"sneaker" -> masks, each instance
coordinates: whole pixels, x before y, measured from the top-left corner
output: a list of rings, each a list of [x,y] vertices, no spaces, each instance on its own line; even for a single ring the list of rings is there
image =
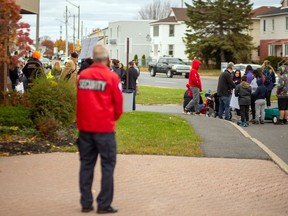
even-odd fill
[[[264,121],[260,121],[260,124],[264,124],[265,122]]]
[[[283,125],[284,123],[286,126],[287,122],[287,119],[284,119],[283,121]]]
[[[242,122],[238,125],[241,127],[246,127],[246,126],[245,122]]]
[[[250,126],[250,123],[249,122],[245,122],[247,126]]]
[[[118,209],[116,209],[111,206],[107,208],[102,208],[98,207],[97,212],[99,214],[106,214],[117,213],[118,211]]]
[[[258,125],[259,123],[259,121],[255,121],[252,123]]]
[[[94,207],[93,206],[90,206],[86,207],[82,207],[82,211],[83,213],[87,213],[94,210]]]
[[[242,123],[240,119],[238,122],[237,120],[237,125],[240,125]]]
[[[276,122],[275,125],[284,125],[284,121],[280,119],[278,119],[280,120]]]
[[[244,125],[244,127],[248,127],[249,125],[249,123],[245,122]]]
[[[250,122],[253,123],[257,120],[254,119],[251,119]]]

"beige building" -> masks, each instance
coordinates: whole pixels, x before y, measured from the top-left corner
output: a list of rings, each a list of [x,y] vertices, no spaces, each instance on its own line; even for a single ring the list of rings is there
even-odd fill
[[[16,0],[16,2],[21,8],[21,14],[27,14],[36,15],[36,21],[37,19],[36,26],[36,49],[40,48],[39,47],[39,31],[40,13],[40,0]]]

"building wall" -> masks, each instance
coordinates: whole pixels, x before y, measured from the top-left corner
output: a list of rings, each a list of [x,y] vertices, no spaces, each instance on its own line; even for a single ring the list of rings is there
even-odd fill
[[[186,25],[183,23],[161,23],[159,26],[159,36],[157,37],[153,36],[153,33],[154,25],[151,25],[150,30],[150,34],[152,37],[151,49],[150,56],[152,59],[157,59],[162,56],[167,55],[168,57],[169,53],[169,45],[174,45],[174,55],[172,56],[186,60],[188,58],[186,54],[185,53],[186,47],[183,41],[186,31]],[[176,25],[174,27],[174,37],[170,37],[169,34],[169,28],[170,24]],[[157,46],[158,48],[158,53],[157,50]]]
[[[249,32],[251,37],[253,37],[253,42],[252,40],[254,47],[255,45],[256,50],[253,50],[251,55],[252,61],[256,62],[260,60],[260,56],[258,54],[258,48],[260,45],[260,19],[253,19],[253,23],[251,27],[251,31]]]
[[[35,14],[39,14],[39,9],[40,11],[39,4],[40,0],[16,0],[16,2],[19,6],[20,4],[21,9],[31,12]]]
[[[129,61],[131,61],[137,53],[139,61],[144,54],[147,60],[149,56],[150,50],[150,41],[148,40],[150,36],[150,30],[149,23],[154,22],[150,20],[138,20],[136,21],[123,21],[113,22],[109,23],[108,36],[109,44],[108,46],[110,54],[110,59],[119,59],[122,63],[126,64],[127,59],[126,58],[126,51],[125,46],[127,37],[131,38],[130,45],[131,46],[130,50]],[[111,43],[113,40],[116,44]]]
[[[260,39],[262,40],[266,40],[275,39],[273,40],[280,39],[287,39],[288,37],[288,31],[286,28],[286,18],[288,15],[288,14],[286,15],[282,15],[270,17],[261,17],[260,24]],[[272,21],[274,18],[274,25],[275,27],[273,32],[272,25]],[[264,33],[264,19],[266,22],[266,30]]]

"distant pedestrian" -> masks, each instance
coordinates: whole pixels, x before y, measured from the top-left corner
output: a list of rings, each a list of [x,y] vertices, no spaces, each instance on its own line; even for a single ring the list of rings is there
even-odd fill
[[[247,65],[245,72],[244,76],[245,74],[247,77],[247,82],[250,84],[252,82],[253,78],[253,69],[251,65]]]
[[[90,67],[93,63],[93,59],[91,58],[88,58],[84,59],[84,60],[81,64],[81,66],[78,72],[78,75],[84,70]]]
[[[65,80],[72,84],[76,84],[77,74],[77,68],[78,54],[75,52],[74,51],[71,55],[70,59],[69,59],[64,68],[62,71],[60,78],[61,80]]]
[[[219,97],[219,118],[222,119],[223,117],[223,113],[225,110],[225,120],[229,120],[231,119],[230,114],[230,103],[232,92],[233,90],[236,86],[232,79],[232,77],[231,75],[233,71],[234,64],[235,63],[231,62],[227,64],[227,69],[222,73],[221,74],[219,78],[218,83],[217,93]]]
[[[235,96],[238,97],[240,109],[241,121],[239,124],[240,126],[245,127],[249,126],[249,108],[251,101],[251,88],[248,82],[247,83],[247,78],[245,75],[242,77],[242,81],[240,85],[236,86],[235,91]]]
[[[125,68],[124,70],[124,65],[121,63],[119,63],[119,67],[121,71],[121,81],[123,81],[123,77],[126,72]]]
[[[121,81],[122,75],[122,71],[119,66],[119,62],[120,64],[119,60],[115,59],[113,59],[112,62],[112,71],[116,73]]]
[[[262,79],[257,79],[257,84],[258,86],[255,92],[252,93],[252,95],[255,101],[256,115],[255,122],[254,120],[253,124],[260,124],[258,123],[264,124],[265,116],[265,112],[266,100],[268,93],[268,91],[263,82]]]
[[[125,73],[123,77],[124,81],[124,89],[129,92],[132,92],[133,94],[133,104],[132,109],[135,110],[136,110],[136,96],[137,84],[137,80],[139,75],[137,71],[134,67],[134,63],[132,62],[133,61],[129,62],[129,68],[127,72],[128,76]]]
[[[240,70],[236,70],[234,73],[233,77],[233,81],[236,86],[240,84],[241,82],[241,71]]]
[[[60,77],[62,70],[61,66],[59,61],[56,61],[53,66],[51,71],[51,75],[58,78]]]
[[[99,44],[94,48],[93,55],[95,64],[80,73],[77,83],[77,125],[79,132],[79,136],[77,143],[79,150],[81,166],[80,167],[80,185],[82,212],[89,212],[93,210],[93,200],[92,187],[94,174],[94,170],[99,153],[101,160],[101,168],[102,174],[101,189],[96,201],[98,205],[97,213],[101,214],[108,213],[115,213],[118,211],[111,206],[113,200],[114,184],[113,176],[116,163],[116,151],[115,128],[116,121],[119,119],[123,111],[123,99],[121,89],[120,81],[117,75],[111,72],[107,65],[109,58],[108,50],[103,45]]]
[[[255,102],[256,100],[253,93],[255,93],[258,87],[257,80],[260,79],[261,79],[262,83],[264,83],[261,77],[260,76],[259,70],[254,70],[253,73],[253,78],[250,84],[251,90],[251,102],[250,107],[251,105],[252,119],[251,118],[250,122],[254,123],[256,118],[256,111]]]
[[[279,125],[287,124],[288,112],[288,67],[286,66],[281,66],[278,70],[280,73],[280,78],[278,83],[277,92],[278,102],[278,106],[280,113],[280,117],[278,122],[276,123]]]
[[[268,95],[266,99],[267,105],[267,107],[270,107],[271,105],[271,97],[272,91],[274,87],[276,81],[275,72],[273,68],[268,60],[265,60],[262,66],[263,75],[265,76],[265,80],[264,84],[266,87],[268,91]]]

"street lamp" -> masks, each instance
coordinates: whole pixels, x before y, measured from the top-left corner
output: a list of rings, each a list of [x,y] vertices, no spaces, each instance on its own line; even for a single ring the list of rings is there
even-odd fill
[[[78,6],[71,2],[72,1],[66,0],[66,2],[67,2],[73,6],[77,8],[78,8],[78,40],[80,40],[80,5]]]

